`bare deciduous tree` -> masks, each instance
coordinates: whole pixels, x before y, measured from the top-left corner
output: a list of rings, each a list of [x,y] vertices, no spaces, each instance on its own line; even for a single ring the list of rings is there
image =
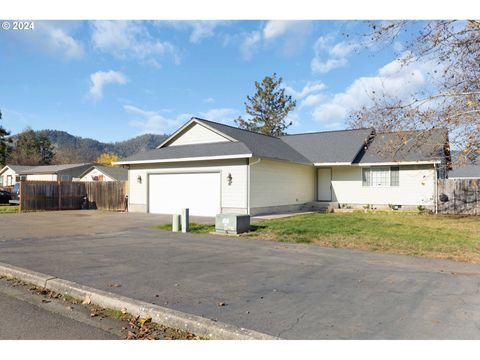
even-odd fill
[[[460,21],[448,21],[431,21],[413,24],[407,20],[370,23],[371,31],[367,36],[371,42],[380,43],[399,40],[402,35],[415,31],[411,40],[404,44],[405,50],[399,60],[404,67],[418,62],[427,62],[432,65],[426,80],[427,86],[406,97],[387,96],[380,91],[371,94],[372,103],[351,114],[350,123],[352,127],[372,126],[381,131],[416,130],[426,131],[436,128],[448,128],[451,146],[461,151],[460,161],[480,159],[480,20]],[[421,25],[420,30],[411,30]]]

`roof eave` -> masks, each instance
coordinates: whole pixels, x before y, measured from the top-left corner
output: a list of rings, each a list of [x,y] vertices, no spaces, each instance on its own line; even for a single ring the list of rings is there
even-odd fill
[[[374,162],[356,163],[351,165],[363,167],[369,166],[398,165],[415,165],[436,164],[441,164],[441,160],[424,160],[420,161],[400,161],[378,162]]]
[[[231,159],[250,158],[253,156],[250,152],[245,154],[227,155],[196,157],[164,159],[142,160],[124,161],[113,162],[112,165],[125,165],[138,164],[161,163],[171,163],[180,162],[199,161],[218,160]]]

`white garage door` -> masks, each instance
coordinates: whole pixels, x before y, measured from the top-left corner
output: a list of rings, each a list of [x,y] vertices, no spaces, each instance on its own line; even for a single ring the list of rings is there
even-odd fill
[[[149,179],[149,212],[161,214],[180,214],[182,208],[190,208],[190,215],[205,216],[214,216],[220,213],[220,173],[179,173],[177,174],[150,174]]]

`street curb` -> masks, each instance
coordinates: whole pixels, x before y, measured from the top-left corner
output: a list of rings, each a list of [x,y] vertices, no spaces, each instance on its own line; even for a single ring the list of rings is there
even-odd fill
[[[151,317],[153,322],[169,327],[189,332],[204,338],[222,340],[278,340],[279,338],[255,331],[208,319],[199,316],[178,311],[109,292],[89,287],[73,282],[0,262],[0,276],[15,278],[34,285],[65,295],[67,294],[75,298],[82,299],[88,296],[92,304],[111,309],[124,310],[132,315],[147,318]]]

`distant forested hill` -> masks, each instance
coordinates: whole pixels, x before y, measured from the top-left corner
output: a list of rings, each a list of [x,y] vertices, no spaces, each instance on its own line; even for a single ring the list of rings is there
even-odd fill
[[[52,130],[41,130],[40,132],[46,134],[54,146],[56,155],[55,164],[69,163],[92,162],[102,153],[111,153],[119,155],[121,158],[132,155],[138,152],[154,149],[168,136],[166,135],[144,134],[128,140],[114,143],[105,143],[89,138],[84,138],[72,135],[64,131]],[[12,136],[14,144],[16,136]]]

